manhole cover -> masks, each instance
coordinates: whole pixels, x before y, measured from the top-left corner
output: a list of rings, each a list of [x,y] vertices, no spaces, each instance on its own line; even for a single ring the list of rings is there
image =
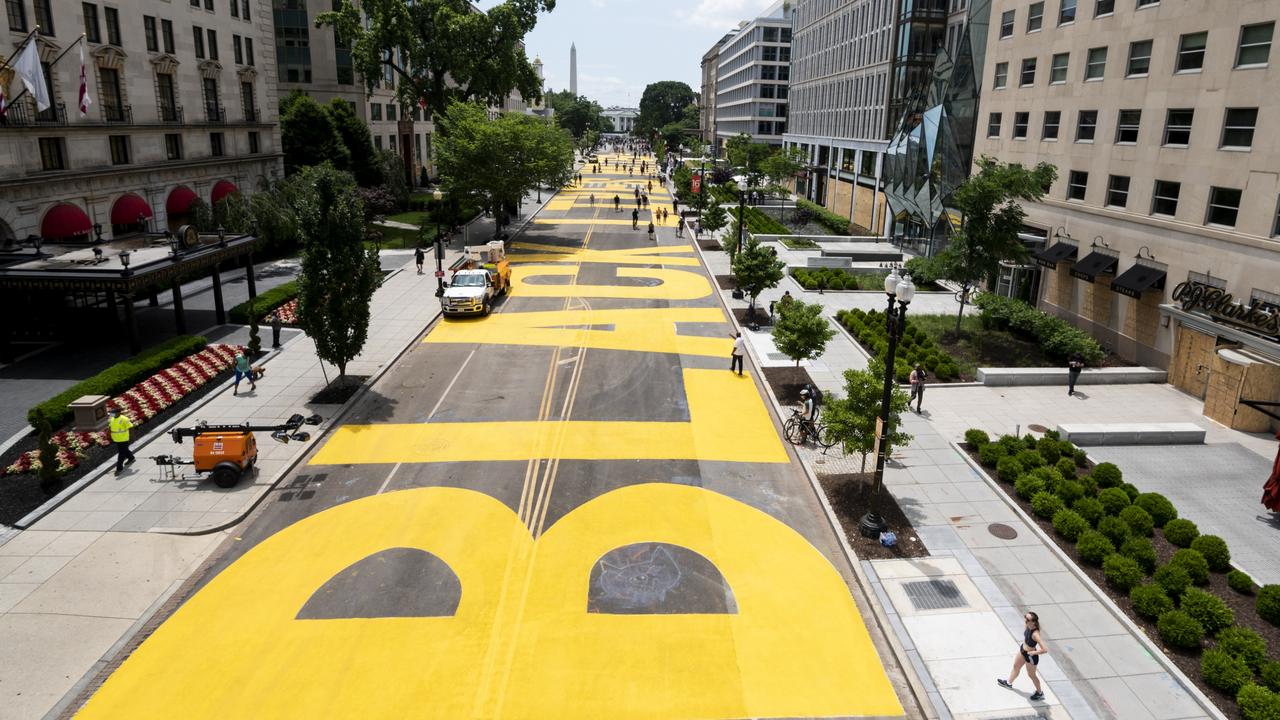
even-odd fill
[[[1040,433],[1044,433],[1049,429],[1042,425],[1036,424],[1028,424],[1028,430]]]
[[[1000,523],[993,523],[988,526],[989,533],[998,538],[1005,540],[1015,539],[1017,536],[1017,531],[1010,526]]]
[[[917,610],[927,610],[961,608],[969,606],[954,582],[949,580],[926,580],[922,581],[903,582],[902,586],[908,598]]]

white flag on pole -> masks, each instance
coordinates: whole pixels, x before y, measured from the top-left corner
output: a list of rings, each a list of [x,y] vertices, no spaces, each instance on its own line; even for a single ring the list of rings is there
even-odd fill
[[[79,109],[81,117],[85,117],[92,102],[89,92],[86,75],[86,69],[84,52],[85,40],[82,35],[80,44],[80,74],[79,97]]]
[[[44,111],[50,107],[50,101],[42,67],[39,60],[36,44],[33,38],[26,46],[13,64],[13,68],[35,100],[38,111]]]

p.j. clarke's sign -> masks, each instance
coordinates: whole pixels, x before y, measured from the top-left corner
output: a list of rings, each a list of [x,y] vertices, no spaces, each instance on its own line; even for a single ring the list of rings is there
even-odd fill
[[[1274,339],[1280,337],[1280,313],[1263,307],[1255,299],[1246,305],[1234,299],[1233,295],[1220,288],[1194,281],[1184,281],[1176,286],[1172,294],[1172,299],[1181,304],[1182,309],[1188,312],[1199,311],[1213,318]]]

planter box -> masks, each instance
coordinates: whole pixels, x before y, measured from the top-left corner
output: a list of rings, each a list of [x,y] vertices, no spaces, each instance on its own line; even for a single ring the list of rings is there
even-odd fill
[[[105,429],[108,425],[107,406],[110,399],[107,395],[85,395],[68,404],[73,413],[73,429],[82,432],[94,432]]]
[[[1020,386],[1067,385],[1068,371],[1065,367],[1061,368],[1048,367],[1044,368],[977,368],[977,380],[987,386]],[[1161,383],[1167,382],[1167,372],[1157,368],[1121,367],[1119,368],[1107,368],[1085,369],[1078,380],[1077,385]]]

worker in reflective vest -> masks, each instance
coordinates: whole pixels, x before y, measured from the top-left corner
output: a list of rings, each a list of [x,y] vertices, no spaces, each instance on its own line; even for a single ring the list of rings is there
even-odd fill
[[[110,411],[109,429],[111,438],[117,449],[117,457],[115,473],[120,474],[126,464],[132,465],[136,458],[129,448],[130,442],[130,431],[134,426],[128,417],[121,413],[119,407],[113,407]]]

